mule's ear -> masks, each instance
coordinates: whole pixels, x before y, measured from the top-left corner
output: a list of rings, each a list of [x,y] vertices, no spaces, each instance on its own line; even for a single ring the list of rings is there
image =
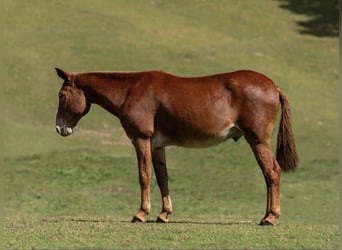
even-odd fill
[[[58,76],[63,79],[63,80],[68,81],[69,77],[69,74],[58,68],[55,68],[56,71]]]

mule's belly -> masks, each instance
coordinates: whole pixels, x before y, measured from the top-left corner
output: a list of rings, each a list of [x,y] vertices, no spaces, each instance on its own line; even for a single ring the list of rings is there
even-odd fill
[[[236,140],[242,136],[242,133],[235,123],[237,121],[238,111],[232,105],[232,97],[230,91],[227,91],[220,82],[214,82],[215,84],[199,86],[195,85],[191,92],[186,92],[190,89],[182,89],[185,87],[180,86],[166,98],[160,100],[161,103],[154,118],[154,129],[155,133],[152,139],[152,144],[155,148],[169,145],[173,145],[185,147],[209,147],[220,143],[231,138]]]
[[[243,135],[242,131],[236,126],[234,124],[216,133],[211,134],[207,134],[199,132],[185,133],[180,132],[172,135],[163,133],[159,131],[155,132],[152,138],[152,148],[158,148],[167,146],[172,145],[184,147],[197,148],[209,147],[223,142],[229,139],[233,139],[236,141]]]

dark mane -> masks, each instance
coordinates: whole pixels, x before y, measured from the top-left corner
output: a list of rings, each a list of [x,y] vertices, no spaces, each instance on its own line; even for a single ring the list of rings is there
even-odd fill
[[[79,72],[75,72],[74,75],[74,79],[77,84],[81,86],[85,84],[89,80],[93,82],[99,82],[99,80],[108,84],[109,82],[114,83],[114,82],[119,83],[130,83],[137,82],[141,79],[146,77],[147,76],[154,76],[160,74],[165,75],[172,75],[161,70],[152,70],[150,71],[97,71]]]
[[[146,72],[132,72],[134,71],[129,72],[125,72],[107,71],[90,71],[88,72],[83,72],[77,73],[77,77],[81,77],[92,78],[92,77],[99,78],[103,78],[101,79],[107,78],[107,79],[120,81],[133,80],[140,76]]]

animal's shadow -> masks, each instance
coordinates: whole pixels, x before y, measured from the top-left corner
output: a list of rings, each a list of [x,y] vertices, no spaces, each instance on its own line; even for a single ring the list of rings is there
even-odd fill
[[[167,223],[162,223],[158,222],[155,220],[146,220],[146,222],[144,223],[134,223],[137,224],[162,224],[160,225],[166,224],[164,225],[171,224],[175,224],[202,225],[220,225],[224,226],[231,225],[237,225],[258,224],[251,221],[222,221],[224,222],[216,221],[207,221],[179,220],[171,221]],[[120,220],[108,218],[91,219],[81,218],[58,218],[46,219],[47,218],[41,220],[44,221],[53,223],[64,222],[85,223],[114,223],[135,224],[127,220]]]

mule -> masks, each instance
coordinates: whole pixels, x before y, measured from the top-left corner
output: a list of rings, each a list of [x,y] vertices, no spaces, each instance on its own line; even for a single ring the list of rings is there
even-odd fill
[[[59,105],[56,117],[56,131],[63,136],[67,136],[73,133],[73,129],[81,118],[87,114],[92,104],[96,104],[118,117],[125,132],[135,148],[139,172],[139,180],[141,191],[141,203],[140,208],[133,218],[131,222],[145,222],[144,216],[150,213],[150,195],[151,167],[153,166],[162,199],[162,210],[157,218],[157,222],[168,222],[169,216],[173,210],[168,185],[168,174],[166,166],[165,147],[169,145],[188,147],[208,147],[231,139],[238,141],[243,135],[250,146],[261,169],[266,183],[267,194],[266,211],[259,225],[273,225],[280,214],[280,177],[282,171],[287,172],[292,171],[297,167],[298,159],[291,124],[291,115],[289,103],[287,97],[273,81],[264,75],[253,71],[244,70],[201,77],[180,77],[160,71],[130,72],[66,72],[60,69],[56,68],[57,75],[64,81],[59,93]],[[271,149],[270,139],[280,105],[281,113],[275,157]]]

